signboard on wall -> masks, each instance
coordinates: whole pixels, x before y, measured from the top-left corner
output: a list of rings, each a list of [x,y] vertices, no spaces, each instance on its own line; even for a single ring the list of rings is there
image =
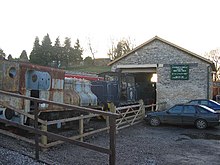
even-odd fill
[[[189,80],[189,65],[179,64],[181,65],[171,65],[171,80]]]

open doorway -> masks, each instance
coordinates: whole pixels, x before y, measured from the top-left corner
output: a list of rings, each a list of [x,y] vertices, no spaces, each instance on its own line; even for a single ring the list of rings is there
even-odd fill
[[[135,80],[137,88],[137,98],[138,100],[142,99],[143,100],[145,105],[154,104],[156,103],[156,82],[157,76],[156,78],[156,73],[135,73]]]
[[[39,98],[39,90],[31,90],[31,95],[30,96],[35,98]],[[32,101],[30,101],[30,110],[34,110],[34,102]]]

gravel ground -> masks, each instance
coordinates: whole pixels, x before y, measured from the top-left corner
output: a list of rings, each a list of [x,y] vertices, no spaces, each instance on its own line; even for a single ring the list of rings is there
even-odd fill
[[[160,165],[167,164],[190,165],[220,165],[220,127],[210,128],[203,130],[198,130],[193,127],[169,126],[168,125],[157,127],[150,127],[144,122],[119,131],[116,141],[116,164],[121,165]],[[68,165],[72,164],[81,165],[92,165],[90,164],[103,165],[108,164],[108,155],[104,154],[66,143],[51,148],[45,151],[40,151],[40,158],[41,162],[36,162],[33,158],[35,154],[34,146],[21,141],[19,141],[4,135],[0,135],[1,140],[0,143],[0,164],[15,165],[36,165],[47,164]],[[85,139],[86,142],[100,145],[108,148],[109,140],[109,136],[105,133],[103,133],[98,136]]]

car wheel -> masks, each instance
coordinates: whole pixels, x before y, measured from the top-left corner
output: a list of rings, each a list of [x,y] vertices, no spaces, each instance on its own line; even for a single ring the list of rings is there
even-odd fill
[[[198,119],[195,123],[196,128],[199,129],[206,129],[207,127],[207,122],[206,121],[202,119]]]
[[[159,126],[160,124],[160,120],[156,117],[151,117],[149,122],[151,126]]]

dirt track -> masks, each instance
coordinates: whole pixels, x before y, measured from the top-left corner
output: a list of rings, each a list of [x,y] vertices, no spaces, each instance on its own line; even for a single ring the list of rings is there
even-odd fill
[[[122,130],[117,134],[116,145],[116,164],[121,165],[151,165],[158,164],[156,165],[171,164],[183,164],[190,165],[188,164],[208,165],[220,165],[220,127],[213,128],[209,128],[206,130],[198,130],[193,127],[169,126],[168,125],[157,127],[150,127],[144,122],[137,125]],[[89,165],[94,164],[99,165],[108,164],[108,155],[103,154],[66,143],[40,153],[40,159],[48,164],[54,164],[71,165],[69,164]],[[2,147],[13,148],[15,152],[17,152],[34,157],[34,146],[30,147],[30,145],[20,141],[19,142],[11,138],[1,135],[1,141],[0,143]],[[85,141],[105,146],[108,146],[109,136],[104,133],[97,137],[91,137]],[[7,157],[2,156],[0,160],[1,163],[9,162],[6,164],[22,164],[20,160],[15,162],[11,160],[6,161]],[[40,164],[31,160],[30,164]]]

